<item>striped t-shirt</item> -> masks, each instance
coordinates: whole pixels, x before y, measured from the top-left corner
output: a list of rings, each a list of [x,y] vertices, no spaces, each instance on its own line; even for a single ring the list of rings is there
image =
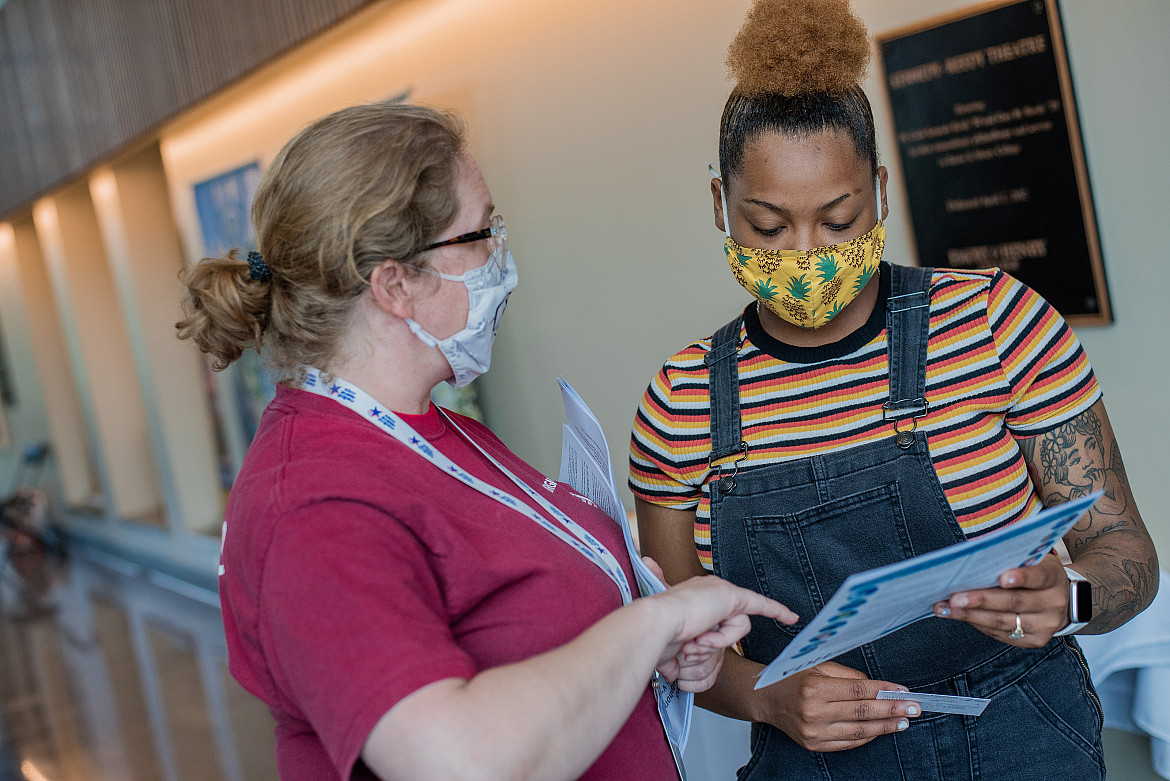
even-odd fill
[[[970,538],[1031,514],[1042,505],[1030,482],[1024,460],[1013,436],[1027,438],[1055,428],[1089,408],[1101,394],[1082,346],[1060,315],[1033,290],[994,268],[986,271],[935,270],[932,276],[926,395],[931,409],[918,428],[926,434],[933,465],[960,526]],[[743,431],[750,452],[741,469],[783,462],[853,447],[893,435],[893,423],[882,419],[882,404],[889,400],[889,387],[885,306],[889,293],[890,266],[883,262],[878,303],[866,324],[839,342],[822,347],[800,348],[779,342],[763,331],[754,304],[745,311],[738,361]],[[673,509],[696,509],[694,538],[702,566],[711,569],[709,510],[710,397],[704,356],[710,350],[710,338],[695,342],[669,358],[646,391],[636,417],[631,442],[630,488],[639,499]]]

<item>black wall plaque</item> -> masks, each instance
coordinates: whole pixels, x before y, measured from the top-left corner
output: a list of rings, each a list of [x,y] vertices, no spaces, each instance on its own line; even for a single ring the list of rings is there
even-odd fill
[[[955,269],[999,267],[1035,289],[1075,324],[1106,324],[1112,320],[1093,206],[1056,0],[1012,0],[983,5],[878,38],[920,264]]]

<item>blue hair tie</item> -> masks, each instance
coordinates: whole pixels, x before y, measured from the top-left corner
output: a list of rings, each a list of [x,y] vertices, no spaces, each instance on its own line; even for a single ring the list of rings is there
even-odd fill
[[[247,253],[247,261],[249,269],[249,276],[252,281],[267,281],[271,279],[272,275],[271,270],[259,252],[252,250]]]

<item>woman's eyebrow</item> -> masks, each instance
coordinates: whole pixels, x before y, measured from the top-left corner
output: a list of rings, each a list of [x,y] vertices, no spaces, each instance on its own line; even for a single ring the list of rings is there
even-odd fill
[[[761,206],[772,211],[785,215],[789,215],[789,211],[784,208],[760,199],[748,198],[745,202]],[[854,193],[846,193],[822,205],[818,210],[822,212],[830,209],[838,205]]]
[[[748,198],[750,199],[745,199],[745,202],[761,206],[769,210],[785,215],[789,214],[788,210],[760,199]]]
[[[818,211],[822,212],[830,209],[838,205],[851,196],[854,193],[845,193],[837,198],[822,205]]]

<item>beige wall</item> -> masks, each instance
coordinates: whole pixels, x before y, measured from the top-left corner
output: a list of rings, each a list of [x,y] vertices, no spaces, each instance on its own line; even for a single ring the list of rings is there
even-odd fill
[[[183,259],[158,148],[152,145],[91,177],[90,189],[133,354],[166,513],[173,527],[217,535],[222,518],[220,490],[216,469],[213,420],[205,388],[201,356],[193,343],[176,339],[174,325],[183,315],[180,304],[181,286],[178,275]]]
[[[747,299],[723,267],[720,234],[713,228],[705,164],[714,159],[717,121],[728,90],[722,55],[749,4],[746,0],[705,0],[688,2],[608,0],[550,3],[545,0],[451,0],[375,8],[278,68],[265,72],[165,134],[163,151],[187,253],[200,253],[190,184],[257,158],[266,163],[293,132],[311,118],[344,105],[412,91],[412,99],[453,105],[470,117],[475,149],[507,224],[522,278],[501,331],[491,374],[480,383],[490,423],[516,451],[550,473],[558,469],[560,401],[553,378],[562,372],[592,406],[606,430],[615,464],[622,465],[631,418],[644,387],[665,356],[729,318]],[[1121,6],[1089,0],[1066,0],[1061,4],[1117,324],[1080,330],[1103,384],[1137,496],[1161,550],[1170,550],[1170,525],[1161,509],[1170,504],[1170,490],[1159,474],[1166,463],[1170,417],[1159,403],[1170,380],[1154,281],[1162,277],[1162,260],[1143,251],[1164,209],[1170,159],[1154,152],[1170,119],[1170,98],[1148,76],[1170,73],[1170,56],[1161,42],[1170,31],[1170,6],[1160,0],[1133,0]],[[884,90],[873,74],[866,84],[878,114],[879,141],[893,175],[887,258],[906,262],[910,243]],[[961,0],[857,0],[856,7],[875,35],[970,4]]]
[[[69,351],[74,380],[79,387],[84,417],[92,439],[91,449],[108,505],[124,518],[158,518],[161,501],[154,454],[150,446],[149,423],[136,380],[135,361],[98,220],[86,181],[70,186],[39,202],[34,213],[38,240],[47,267]]]
[[[49,463],[56,465],[56,472],[45,476],[44,485],[53,485],[54,499],[62,499],[71,504],[81,504],[99,488],[91,457],[92,451],[58,311],[31,216],[0,227],[0,314],[3,318],[4,336],[17,396],[17,406],[5,409],[11,440],[9,447],[0,452],[0,475],[6,491],[14,472],[27,480],[33,477],[22,472],[20,461],[24,447],[41,440],[51,440],[55,452]]]

